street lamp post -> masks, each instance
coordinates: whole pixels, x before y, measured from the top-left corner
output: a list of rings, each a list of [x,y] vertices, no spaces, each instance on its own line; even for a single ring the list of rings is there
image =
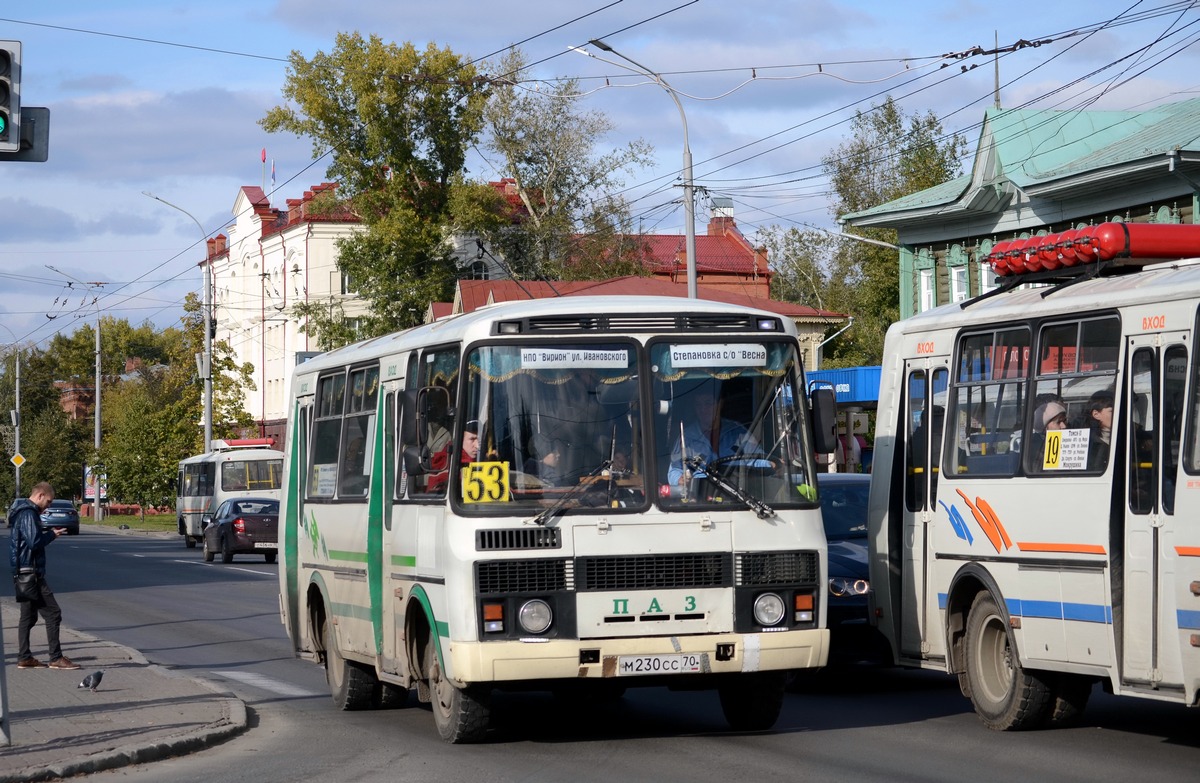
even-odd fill
[[[204,341],[203,353],[198,356],[198,369],[204,381],[204,453],[211,451],[213,413],[212,409],[213,399],[212,377],[211,366],[212,362],[211,295],[212,290],[211,261],[206,253],[204,264],[204,289],[202,298]],[[207,248],[207,234],[200,223],[191,213],[172,203],[148,191],[143,191],[143,194],[187,215],[200,229],[202,236],[201,248]]]
[[[695,242],[692,156],[690,150],[686,114],[675,90],[657,73],[617,51],[600,39],[591,39],[589,43],[626,61],[637,68],[637,72],[650,77],[671,96],[680,113],[683,129],[683,179],[685,218],[685,246],[687,273],[688,297],[693,299],[698,298]],[[573,50],[628,70],[633,70],[624,65],[599,58],[582,49]]]

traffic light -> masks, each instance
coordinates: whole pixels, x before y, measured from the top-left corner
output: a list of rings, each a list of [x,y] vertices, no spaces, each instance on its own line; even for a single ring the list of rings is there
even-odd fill
[[[21,121],[20,93],[21,43],[17,41],[8,41],[0,40],[0,152],[15,152],[20,149],[21,135],[20,129]]]

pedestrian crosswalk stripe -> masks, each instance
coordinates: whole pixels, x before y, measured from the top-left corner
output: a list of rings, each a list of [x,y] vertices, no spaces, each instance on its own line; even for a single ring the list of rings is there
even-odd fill
[[[280,695],[291,697],[317,697],[325,694],[298,687],[286,682],[255,673],[242,671],[213,671],[212,674],[239,682],[249,686]]]

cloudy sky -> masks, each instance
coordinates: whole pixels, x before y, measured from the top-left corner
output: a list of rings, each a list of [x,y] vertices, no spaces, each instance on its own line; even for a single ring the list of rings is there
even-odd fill
[[[270,184],[270,165],[275,165],[275,207],[325,179],[308,141],[264,132],[256,123],[280,98],[289,52],[331,51],[336,32],[355,30],[394,42],[436,43],[473,58],[492,57],[519,43],[539,78],[580,77],[585,107],[606,112],[616,125],[610,145],[641,137],[655,147],[655,165],[628,178],[626,192],[645,231],[680,234],[684,229],[678,184],[683,135],[679,112],[667,92],[617,64],[623,61],[586,43],[598,37],[635,62],[660,73],[679,95],[686,114],[699,197],[696,223],[703,232],[710,196],[732,197],[739,226],[748,237],[773,225],[833,227],[819,159],[846,138],[851,117],[892,95],[909,113],[931,110],[973,144],[985,109],[994,102],[995,68],[992,56],[946,57],[999,42],[1000,97],[1004,107],[1136,109],[1195,97],[1200,13],[1193,2],[1102,0],[1063,2],[947,0],[739,0],[573,0],[550,3],[431,2],[291,0],[282,3],[223,0],[59,0],[1,12],[0,38],[23,42],[23,104],[52,109],[49,162],[0,164],[0,342],[44,342],[57,331],[69,333],[102,312],[163,326],[177,323],[185,293],[200,290],[201,230],[189,217],[142,194],[146,190],[191,213],[210,237],[228,226],[239,186]],[[497,177],[489,161],[475,155],[469,173],[480,180]],[[589,58],[569,48],[578,46],[612,62]],[[1013,48],[1021,40],[1042,45]]]

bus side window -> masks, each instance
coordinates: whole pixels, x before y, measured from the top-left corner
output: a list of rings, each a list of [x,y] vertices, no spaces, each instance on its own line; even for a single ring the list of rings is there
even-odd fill
[[[1187,347],[1175,345],[1168,348],[1165,354],[1165,363],[1162,428],[1163,439],[1161,489],[1162,507],[1166,513],[1174,513],[1175,488],[1180,456],[1180,442],[1184,412],[1184,396],[1187,372]]]
[[[908,380],[906,412],[907,457],[906,476],[906,506],[909,511],[918,511],[925,508],[925,475],[928,468],[928,434],[926,425],[929,415],[926,406],[926,373],[919,370],[910,374]]]
[[[1142,348],[1135,352],[1131,363],[1130,380],[1130,400],[1126,408],[1129,456],[1128,480],[1129,508],[1135,514],[1149,514],[1154,508],[1157,494],[1155,485],[1157,432],[1159,428],[1154,402],[1158,397],[1158,376],[1154,349]]]

